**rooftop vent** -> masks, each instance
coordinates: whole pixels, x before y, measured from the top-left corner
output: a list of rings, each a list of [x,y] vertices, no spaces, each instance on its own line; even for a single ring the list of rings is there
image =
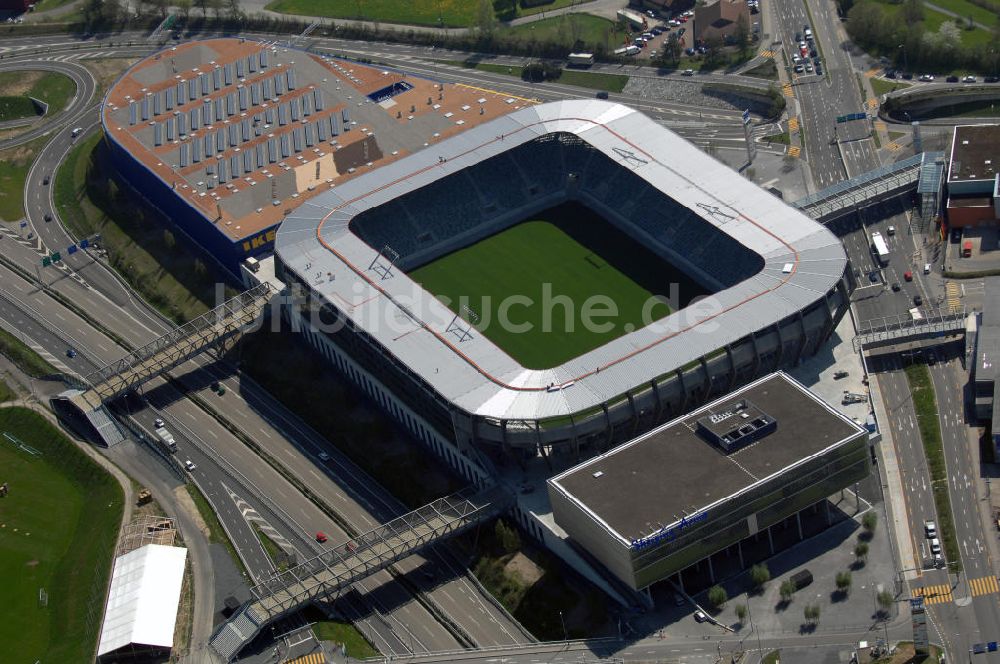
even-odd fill
[[[777,429],[777,420],[766,414],[747,399],[742,399],[724,406],[721,410],[713,411],[697,420],[697,428],[699,433],[710,442],[720,447],[727,453],[761,439]]]

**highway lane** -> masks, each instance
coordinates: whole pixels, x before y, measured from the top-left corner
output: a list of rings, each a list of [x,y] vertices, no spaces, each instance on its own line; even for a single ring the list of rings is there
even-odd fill
[[[250,454],[234,457],[243,464],[232,464],[233,457],[221,454],[216,446],[223,444],[228,432],[211,416],[194,407],[168,384],[156,379],[146,389],[156,391],[169,405],[159,412],[144,408],[133,414],[151,436],[151,425],[156,416],[165,416],[180,444],[176,461],[193,460],[198,466],[191,476],[206,495],[234,543],[253,578],[259,580],[267,578],[275,569],[252,529],[230,497],[227,487],[235,489],[262,514],[271,514],[271,523],[279,528],[295,523],[291,537],[309,545],[316,530],[325,530],[335,542],[348,539],[334,522],[309,501],[302,499],[295,508],[300,516],[294,518],[266,499],[273,493],[284,499],[296,495],[295,489],[269,465],[257,462]],[[112,342],[75,315],[37,292],[32,293],[29,286],[12,274],[0,269],[5,286],[19,285],[0,295],[0,315],[55,356],[74,373],[85,375],[116,352],[104,353],[94,348],[113,346]],[[372,604],[377,615],[389,614],[383,620],[391,629],[373,630],[392,654],[409,653],[413,645],[421,650],[454,648],[459,645],[450,634],[413,602],[398,584],[391,583],[388,572],[381,572],[358,584],[359,595]],[[69,346],[77,350],[76,357],[68,358],[64,352]],[[371,611],[355,609],[354,614],[365,615]],[[254,491],[256,487],[266,488],[261,495]],[[66,334],[66,330],[75,330],[75,335]]]
[[[349,495],[337,485],[346,476],[336,472],[318,478],[314,455],[303,454],[284,439],[286,435],[302,435],[308,431],[312,439],[304,438],[298,448],[329,449],[329,444],[277,404],[261,388],[253,387],[253,407],[239,396],[241,386],[230,383],[232,388],[223,400],[227,419],[252,439],[273,451],[283,465],[294,464],[293,472],[309,483],[312,491],[362,532],[399,513],[399,507],[384,519],[367,515],[366,509],[385,501],[385,496],[375,495],[377,485],[367,477],[358,481],[353,489],[366,503],[365,508],[351,509],[354,505]],[[475,641],[484,645],[525,642],[532,639],[468,578],[469,572],[452,560],[440,562],[442,579],[427,579],[421,574],[410,576],[455,621],[466,626],[466,630]],[[225,456],[251,465],[242,470],[252,477],[256,466],[271,467],[246,454],[246,447],[211,418],[185,401],[179,400],[189,417],[196,416],[204,418],[200,424],[217,427],[211,434],[226,439]],[[337,531],[324,515],[289,485],[280,498],[292,497],[314,509],[309,527],[302,529],[312,535],[317,530]],[[210,358],[200,358],[187,366],[191,389],[206,400],[219,400],[208,388],[210,381],[190,373],[213,362]],[[110,341],[94,331],[92,344],[104,350],[103,360],[110,361],[125,353]],[[75,301],[75,294],[88,291],[75,282],[63,278],[58,283],[62,291]],[[103,322],[116,332],[122,332],[122,327],[136,329],[135,321],[120,320],[109,315]],[[84,331],[90,327],[84,322],[78,321],[66,327],[82,337],[78,345],[85,345]],[[400,562],[399,568],[405,573],[424,565],[421,558]],[[108,310],[109,303],[96,298],[91,301],[101,309],[87,309],[92,313]],[[36,293],[31,297],[33,306],[44,306],[47,296]],[[37,260],[27,248],[10,244],[31,260]],[[257,486],[269,486],[267,477],[254,477]],[[151,338],[151,332],[146,329],[143,343]],[[266,415],[257,411],[263,406]],[[240,382],[230,376],[232,383]],[[424,615],[424,623],[431,618]]]
[[[986,538],[996,536],[995,526],[986,531],[982,523],[992,515],[981,510],[985,496],[979,496],[977,480],[979,473],[979,454],[977,431],[966,426],[966,418],[969,411],[966,407],[964,386],[969,376],[962,368],[959,358],[949,357],[930,368],[937,399],[942,438],[948,472],[948,487],[963,568],[956,591],[956,602],[966,607],[971,600],[972,611],[962,611],[954,637],[957,653],[966,652],[975,644],[1000,639],[1000,590]],[[976,656],[977,661],[1000,662],[1000,652]]]
[[[25,144],[47,134],[60,127],[73,124],[85,111],[90,104],[96,90],[97,83],[92,73],[81,65],[72,62],[34,61],[8,61],[0,62],[0,72],[21,71],[27,70],[57,72],[70,78],[76,86],[76,92],[64,109],[51,115],[47,114],[36,126],[13,138],[0,140],[0,149],[5,149]]]

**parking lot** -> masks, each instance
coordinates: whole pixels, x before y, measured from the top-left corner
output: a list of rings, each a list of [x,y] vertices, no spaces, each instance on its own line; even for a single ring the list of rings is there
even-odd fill
[[[697,44],[694,37],[694,10],[680,12],[668,17],[658,15],[652,10],[646,10],[648,28],[634,38],[633,44],[641,48],[640,57],[652,59],[660,55],[667,41],[671,39],[676,39],[685,55],[692,56],[705,53],[707,49],[702,45]],[[759,10],[759,0],[746,0],[752,14],[757,14]]]

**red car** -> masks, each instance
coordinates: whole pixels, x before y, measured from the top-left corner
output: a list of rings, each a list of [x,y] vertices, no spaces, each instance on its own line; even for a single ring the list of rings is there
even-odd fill
[[[315,536],[316,540],[320,543],[324,543],[328,541],[328,537],[325,533],[321,532],[317,532]]]
[[[908,282],[912,281],[913,279],[913,275],[911,271],[908,271],[904,273],[904,279]]]

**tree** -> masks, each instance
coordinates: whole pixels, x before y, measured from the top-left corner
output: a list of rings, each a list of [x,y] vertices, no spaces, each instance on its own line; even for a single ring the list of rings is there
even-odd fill
[[[762,588],[771,578],[770,572],[766,564],[754,564],[750,570],[750,576],[753,586],[758,589]]]
[[[174,234],[168,229],[164,229],[163,234],[163,240],[164,244],[168,250],[173,250],[176,245],[176,240]]]
[[[862,519],[862,525],[864,529],[869,535],[875,532],[878,522],[878,517],[876,512],[871,510],[866,512]]]
[[[854,548],[854,554],[858,563],[863,563],[868,555],[869,550],[869,546],[866,542],[858,542]]]
[[[488,39],[492,38],[496,25],[496,15],[494,6],[491,0],[479,0],[476,23],[480,36]]]
[[[820,615],[820,607],[817,605],[806,605],[803,610],[803,614],[806,621],[810,624],[815,624],[818,622]]]
[[[744,15],[740,14],[737,20],[737,25],[734,34],[734,41],[740,52],[741,57],[746,57],[751,45],[751,35],[747,19]]]
[[[888,613],[889,609],[894,605],[895,599],[891,591],[887,590],[883,590],[876,594],[876,600],[883,612]]]
[[[718,609],[723,607],[728,599],[728,595],[723,587],[716,585],[709,589],[708,594],[708,602],[714,607]]]
[[[193,6],[198,9],[201,13],[203,18],[206,18],[209,6],[209,0],[193,0]]]
[[[779,587],[779,593],[782,601],[787,602],[791,600],[796,590],[795,584],[789,580],[784,580]]]
[[[747,615],[747,606],[743,604],[738,604],[735,608],[735,612],[738,620],[741,625],[744,621]]]
[[[846,595],[850,589],[852,581],[851,573],[847,570],[842,572],[838,572],[835,578],[835,583],[838,591]]]
[[[509,526],[501,519],[498,519],[494,529],[496,537],[504,553],[512,553],[520,549],[521,545],[519,535],[516,529]]]
[[[192,7],[192,0],[172,0],[173,6],[179,10],[184,25],[187,25],[190,15]]]
[[[922,0],[904,0],[901,10],[902,17],[907,26],[912,26],[924,20],[924,8]]]

